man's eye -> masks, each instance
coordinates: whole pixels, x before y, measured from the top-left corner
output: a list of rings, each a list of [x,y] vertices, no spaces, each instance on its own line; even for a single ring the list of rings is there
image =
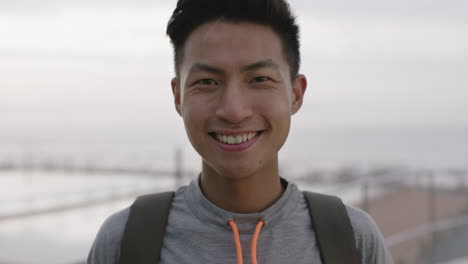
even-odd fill
[[[251,83],[262,82],[268,81],[271,80],[269,77],[263,76],[258,76],[260,77],[256,77],[251,80]]]
[[[197,83],[197,84],[206,85],[215,85],[217,84],[215,80],[211,79],[200,79],[202,80],[198,80]]]

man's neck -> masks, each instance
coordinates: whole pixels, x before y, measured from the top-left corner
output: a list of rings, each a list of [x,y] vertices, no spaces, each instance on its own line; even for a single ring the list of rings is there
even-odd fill
[[[277,161],[276,166],[272,166],[256,174],[240,177],[226,177],[220,175],[207,165],[203,164],[202,172],[200,182],[201,189],[207,199],[219,207],[225,210],[236,213],[252,213],[259,212],[269,207],[280,198],[284,190],[278,172]]]

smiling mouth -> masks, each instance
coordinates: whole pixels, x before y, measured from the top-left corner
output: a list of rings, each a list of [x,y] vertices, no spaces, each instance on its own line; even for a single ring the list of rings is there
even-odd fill
[[[251,140],[260,135],[265,131],[263,130],[259,130],[261,131],[247,133],[236,135],[228,135],[220,133],[213,132],[209,133],[211,137],[212,137],[219,142],[226,144],[233,145],[238,145]]]

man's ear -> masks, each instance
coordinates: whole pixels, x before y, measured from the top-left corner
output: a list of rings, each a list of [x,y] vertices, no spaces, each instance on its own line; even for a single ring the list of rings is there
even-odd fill
[[[293,83],[292,96],[291,113],[292,115],[296,113],[301,108],[304,96],[307,86],[307,80],[305,76],[301,74],[300,74],[298,75],[297,75]]]
[[[179,82],[177,77],[174,77],[171,81],[172,92],[174,97],[174,102],[176,110],[179,114],[180,115],[182,116],[181,111],[181,94]]]

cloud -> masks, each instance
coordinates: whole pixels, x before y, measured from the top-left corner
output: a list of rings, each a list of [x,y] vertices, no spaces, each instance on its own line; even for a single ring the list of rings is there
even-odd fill
[[[406,58],[414,58],[454,59],[468,59],[468,34],[466,34],[466,25],[448,21],[418,20],[388,20],[380,19],[370,23],[358,20],[349,21],[304,17],[299,20],[302,27],[302,41],[303,49],[306,54],[336,57],[335,56],[365,59],[370,58]]]
[[[438,19],[461,20],[467,21],[466,10],[468,10],[468,2],[464,0],[448,0],[444,1],[434,0],[400,0],[386,1],[364,0],[349,1],[347,0],[331,0],[327,1],[309,0],[288,0],[295,14],[300,16],[304,15],[309,16],[327,18],[351,19],[386,18],[399,19],[403,18],[408,19],[418,19],[423,18]],[[78,1],[72,0],[0,0],[0,13],[38,14],[42,13],[59,12],[64,8],[93,8],[98,9],[121,8],[138,8],[143,9],[159,7],[163,7],[172,11],[175,7],[177,1],[139,0],[130,1],[126,0],[82,0]]]
[[[68,8],[57,14],[43,15],[18,15],[0,16],[0,53],[43,53],[48,54],[55,53],[62,54],[67,53],[86,54],[101,53],[105,54],[114,53],[145,53],[166,52],[169,48],[169,42],[165,34],[166,19],[160,19],[171,14],[165,8],[140,9],[118,8],[113,7],[106,10],[100,10],[81,8]]]
[[[45,15],[53,13],[60,13],[65,8],[74,8],[97,9],[103,9],[105,10],[115,8],[137,8],[141,9],[156,8],[174,8],[176,2],[147,0],[135,0],[131,1],[125,0],[82,0],[78,1],[72,0],[43,0],[39,1],[33,0],[0,0],[0,13],[7,14],[17,14],[40,15]]]
[[[409,1],[405,0],[381,1],[369,0],[359,0],[355,1],[339,0],[324,1],[310,0],[290,0],[291,7],[297,15],[304,15],[324,18],[343,19],[347,20],[352,19],[364,20],[369,19],[416,19],[459,20],[467,21],[466,10],[468,10],[468,2],[464,0],[449,0],[445,1],[431,0],[413,0]]]

